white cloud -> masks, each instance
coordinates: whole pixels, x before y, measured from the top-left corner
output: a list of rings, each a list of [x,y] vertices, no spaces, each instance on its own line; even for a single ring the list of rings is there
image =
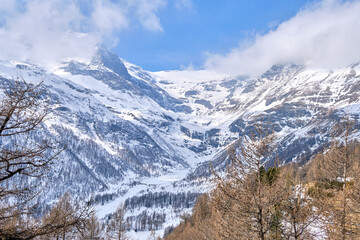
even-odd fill
[[[176,0],[175,4],[178,9],[185,9],[192,10],[194,9],[194,5],[192,1],[193,0]]]
[[[26,60],[43,65],[50,65],[71,58],[86,60],[90,58],[95,50],[97,45],[107,43],[117,43],[119,32],[127,28],[134,26],[140,26],[147,30],[156,31],[161,31],[162,27],[156,13],[164,4],[163,0],[123,0],[115,2],[108,0],[94,0],[90,1],[74,0],[0,0],[0,59],[22,60]],[[85,2],[87,5],[87,11],[83,11],[81,7]]]
[[[15,10],[16,4],[16,0],[0,0],[0,10],[1,16],[0,16],[1,18],[5,16],[2,15],[7,15],[5,14],[10,13]]]
[[[274,64],[297,63],[312,67],[327,68],[331,68],[345,66],[360,61],[360,1],[332,1],[326,0],[322,2],[308,6],[291,19],[280,24],[276,29],[271,31],[264,35],[257,36],[251,44],[244,47],[242,44],[225,55],[209,54],[204,67],[221,72],[233,74],[247,74],[252,75],[261,74]]]
[[[154,0],[150,1],[138,0],[128,0],[130,4],[131,8],[132,7],[136,6],[135,13],[140,19],[140,22],[143,27],[150,30],[155,31],[163,31],[160,21],[156,14],[157,10],[161,7],[162,7],[167,3],[163,0]]]
[[[103,32],[110,32],[115,29],[120,29],[128,27],[129,23],[128,19],[126,18],[124,9],[120,6],[110,1],[95,1],[94,4],[93,9],[94,9],[91,15],[91,21],[93,22],[94,26],[98,31]]]

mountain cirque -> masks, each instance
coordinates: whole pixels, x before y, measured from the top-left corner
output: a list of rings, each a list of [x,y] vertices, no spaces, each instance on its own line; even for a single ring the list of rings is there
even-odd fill
[[[77,199],[95,196],[99,216],[103,217],[112,212],[120,202],[127,202],[130,207],[127,215],[135,218],[147,211],[148,216],[153,212],[167,214],[159,230],[179,221],[178,216],[183,212],[189,211],[197,195],[209,189],[211,184],[206,180],[210,161],[216,168],[223,169],[228,162],[227,149],[230,144],[236,144],[239,137],[249,134],[253,125],[260,122],[267,123],[277,134],[277,149],[273,156],[265,160],[268,165],[272,164],[276,156],[284,163],[295,161],[306,162],[311,156],[329,143],[333,135],[336,122],[349,117],[357,121],[351,138],[359,138],[360,88],[360,63],[332,71],[312,69],[296,65],[276,65],[259,77],[236,76],[232,77],[205,71],[185,71],[149,72],[120,58],[111,52],[100,49],[90,63],[67,62],[50,71],[29,63],[10,62],[0,61],[0,71],[1,87],[19,75],[29,82],[43,81],[52,111],[42,128],[31,136],[35,139],[50,138],[66,148],[52,168],[46,190],[39,200],[43,206],[70,190]]]

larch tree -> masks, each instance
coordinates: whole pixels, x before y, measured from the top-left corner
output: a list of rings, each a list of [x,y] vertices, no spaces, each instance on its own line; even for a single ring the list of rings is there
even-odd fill
[[[83,222],[83,227],[80,231],[80,239],[83,240],[97,240],[101,239],[102,235],[102,227],[96,215],[95,211],[92,211],[89,217],[85,219],[84,224]]]
[[[40,236],[36,239],[54,239],[58,240],[61,239],[63,240],[68,239],[81,238],[81,234],[86,232],[90,227],[91,219],[93,211],[89,204],[75,201],[72,198],[69,192],[67,192],[60,198],[56,204],[52,207],[48,213],[44,215],[41,221],[39,221],[38,227],[35,227],[33,234],[35,236]],[[32,239],[31,237],[26,239]]]
[[[20,238],[28,234],[32,231],[29,225],[31,225],[26,216],[33,214],[34,206],[31,202],[40,190],[36,187],[40,181],[37,181],[46,171],[53,160],[54,160],[61,150],[55,149],[52,143],[44,139],[43,141],[36,141],[32,140],[31,135],[41,124],[49,112],[44,89],[42,83],[38,84],[33,84],[25,82],[21,77],[15,80],[2,82],[3,90],[0,95],[1,96],[0,105],[0,238]]]
[[[0,105],[0,239],[16,239],[20,240],[31,239],[52,239],[48,236],[56,236],[65,240],[68,233],[79,226],[88,217],[89,207],[85,205],[81,207],[73,207],[69,194],[65,194],[51,210],[41,219],[35,200],[42,190],[43,178],[62,149],[57,147],[48,139],[34,140],[34,136],[41,131],[41,126],[49,111],[45,88],[42,83],[36,84],[28,83],[21,78],[2,82],[2,87]]]
[[[128,227],[125,218],[126,209],[124,205],[120,204],[115,212],[111,216],[110,222],[107,227],[106,234],[107,238],[113,240],[125,240],[129,238],[126,235],[126,231]]]
[[[225,214],[218,214],[229,219],[223,219],[222,221],[228,222],[230,227],[233,226],[232,229],[227,229],[227,226],[222,224],[219,228],[223,230],[221,239],[248,239],[257,238],[262,240],[269,239],[273,239],[274,229],[274,225],[279,224],[278,217],[279,212],[277,208],[280,204],[285,194],[284,188],[281,184],[277,184],[277,178],[279,169],[276,167],[267,171],[264,169],[264,160],[273,153],[275,136],[270,130],[261,125],[255,125],[249,137],[244,137],[241,143],[240,152],[234,149],[230,150],[231,164],[224,176],[215,173],[217,181],[217,188],[228,200],[224,201],[222,197],[214,198],[214,200],[218,199],[217,208]]]
[[[356,148],[350,138],[353,128],[353,122],[349,120],[345,120],[338,125],[337,139],[334,138],[332,145],[328,152],[317,158],[317,163],[318,174],[317,185],[320,190],[325,192],[320,199],[322,204],[326,209],[323,220],[326,231],[328,236],[333,239],[358,239],[360,236],[360,227],[358,223],[360,218],[360,199],[358,183],[360,179],[359,172],[359,158],[356,154]]]
[[[311,228],[316,226],[321,218],[323,211],[322,205],[316,205],[316,202],[308,193],[309,186],[300,175],[300,166],[293,164],[289,164],[283,171],[282,182],[287,185],[286,194],[281,204],[280,208],[282,212],[282,220],[283,224],[282,231],[282,239],[291,239],[298,240],[302,239],[306,240],[315,239],[317,233],[311,231]]]

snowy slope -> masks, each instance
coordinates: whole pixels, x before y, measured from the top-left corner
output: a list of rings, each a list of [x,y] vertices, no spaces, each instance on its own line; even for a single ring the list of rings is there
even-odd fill
[[[227,147],[240,137],[249,133],[253,123],[267,121],[276,132],[278,147],[276,154],[282,162],[305,161],[324,144],[329,144],[334,125],[346,115],[358,121],[360,110],[360,65],[356,64],[332,71],[306,68],[295,65],[276,65],[259,77],[221,75],[210,71],[181,71],[149,72],[120,58],[111,52],[100,49],[90,63],[67,62],[49,71],[30,63],[8,62],[0,61],[0,87],[20,74],[26,81],[35,82],[44,81],[52,111],[38,136],[54,139],[61,145],[67,145],[50,175],[49,186],[41,200],[44,205],[70,190],[77,198],[96,197],[98,216],[104,217],[112,213],[121,202],[132,201],[133,207],[129,208],[128,216],[133,219],[132,237],[143,239],[148,232],[148,226],[139,230],[136,222],[145,214],[165,214],[165,219],[158,227],[158,234],[166,227],[179,221],[179,216],[185,211],[190,211],[197,195],[211,188],[208,167],[210,162],[219,168],[225,167],[227,162]],[[360,133],[358,123],[352,136],[359,139]],[[273,159],[269,158],[266,164],[271,164]],[[160,201],[167,202],[159,206]]]
[[[170,192],[175,196],[193,189],[181,187],[175,189],[173,183],[185,177],[202,158],[185,146],[185,142],[198,144],[198,140],[185,140],[180,128],[190,107],[181,108],[182,102],[172,97],[163,90],[147,81],[136,79],[128,74],[126,68],[118,69],[111,69],[102,62],[93,61],[88,65],[73,62],[64,64],[51,73],[40,67],[29,63],[9,62],[0,62],[0,86],[4,87],[7,81],[13,81],[14,76],[21,76],[28,82],[37,83],[42,81],[47,90],[46,94],[50,100],[51,114],[35,137],[54,139],[61,146],[67,146],[54,165],[53,172],[49,174],[48,186],[40,200],[45,205],[70,190],[75,198],[86,198],[94,195],[105,207],[99,206],[99,216],[103,217],[109,213],[106,209],[113,211],[120,202],[148,191]],[[167,216],[167,222],[178,221],[178,217],[182,212],[177,209],[175,213],[170,206]],[[194,202],[193,197],[190,201],[188,211]],[[107,208],[108,202],[112,208]],[[205,160],[211,159],[206,156]]]

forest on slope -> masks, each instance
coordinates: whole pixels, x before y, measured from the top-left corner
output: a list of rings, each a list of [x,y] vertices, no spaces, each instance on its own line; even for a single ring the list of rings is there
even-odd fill
[[[289,239],[360,239],[360,227],[359,223],[360,215],[360,147],[357,142],[349,138],[354,126],[352,120],[346,119],[339,122],[336,133],[330,148],[325,149],[312,158],[312,160],[304,165],[293,163],[281,166],[274,166],[267,169],[263,167],[262,159],[273,151],[276,139],[274,134],[262,125],[255,126],[251,137],[243,139],[240,149],[230,149],[231,163],[224,174],[213,172],[216,186],[209,194],[204,194],[198,198],[191,215],[184,215],[181,222],[177,227],[167,229],[163,238],[167,240],[178,239]]]
[[[350,137],[356,129],[354,121],[348,118],[339,120],[330,149],[325,149],[305,165],[287,164],[280,167],[280,159],[271,167],[265,168],[266,164],[263,160],[276,149],[276,132],[266,123],[256,124],[252,127],[251,134],[240,139],[240,147],[229,149],[231,163],[224,173],[211,170],[217,187],[211,192],[198,198],[191,216],[184,215],[181,224],[174,229],[167,229],[164,239],[356,239],[360,237],[359,215],[360,199],[360,177],[359,144]],[[9,83],[2,97],[0,131],[1,141],[0,190],[0,239],[127,239],[126,234],[130,224],[142,231],[146,228],[152,232],[151,237],[157,238],[154,232],[164,223],[164,215],[156,215],[149,216],[146,212],[137,219],[124,218],[126,209],[143,203],[137,199],[119,206],[117,210],[102,222],[98,220],[93,207],[94,199],[86,201],[77,201],[67,193],[47,209],[37,205],[36,198],[46,184],[47,171],[58,155],[65,147],[46,139],[35,141],[29,137],[35,129],[41,128],[41,124],[48,114],[47,101],[43,97],[44,89],[41,84],[35,85],[27,83],[21,79]],[[151,195],[154,199],[161,200],[167,197]],[[190,193],[186,202],[190,202],[193,197]],[[12,180],[17,177],[16,185]]]
[[[24,240],[30,239],[124,239],[127,224],[124,219],[125,209],[124,205],[120,205],[114,213],[103,223],[98,220],[94,207],[94,198],[87,201],[78,201],[67,192],[47,208],[38,204],[38,197],[42,192],[47,183],[49,170],[66,146],[61,146],[53,140],[44,138],[35,140],[30,137],[36,129],[41,131],[41,125],[49,113],[48,102],[44,95],[46,90],[42,84],[31,84],[18,77],[15,81],[8,82],[1,96],[0,107],[0,239]]]

